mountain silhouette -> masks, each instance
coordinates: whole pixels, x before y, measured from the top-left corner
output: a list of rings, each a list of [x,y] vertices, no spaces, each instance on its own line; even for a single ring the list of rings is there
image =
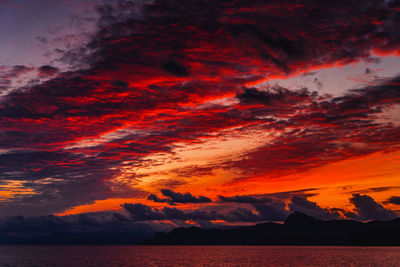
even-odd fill
[[[283,224],[269,222],[250,226],[231,229],[211,229],[207,230],[195,227],[185,228],[177,228],[168,233],[160,232],[156,233],[154,237],[145,241],[144,244],[153,245],[379,245],[396,246],[400,245],[400,218],[388,221],[378,221],[362,222],[350,220],[334,220],[326,221],[318,220],[301,212],[296,212],[289,215]]]

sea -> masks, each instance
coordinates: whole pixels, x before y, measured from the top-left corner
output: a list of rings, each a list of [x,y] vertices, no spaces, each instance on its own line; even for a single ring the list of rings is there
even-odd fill
[[[364,267],[369,266],[373,267],[386,266],[400,266],[400,247],[361,247],[281,246],[21,246],[0,246],[0,267],[37,266],[53,266],[57,267],[70,266],[78,267],[101,266],[111,267],[118,266],[271,266],[286,267],[299,266],[303,267],[310,266],[360,266]]]

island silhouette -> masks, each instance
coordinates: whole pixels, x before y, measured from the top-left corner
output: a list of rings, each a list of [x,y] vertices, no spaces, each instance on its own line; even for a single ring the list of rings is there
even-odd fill
[[[144,244],[151,245],[353,245],[360,246],[364,245],[373,246],[396,246],[400,245],[400,217],[389,221],[376,221],[362,222],[351,220],[332,220],[328,221],[318,220],[308,215],[298,212],[294,212],[287,217],[283,224],[271,222],[262,223],[251,226],[241,227],[230,229],[202,229],[197,227],[181,228],[177,228],[168,233],[160,232],[156,233],[154,237],[145,241]]]

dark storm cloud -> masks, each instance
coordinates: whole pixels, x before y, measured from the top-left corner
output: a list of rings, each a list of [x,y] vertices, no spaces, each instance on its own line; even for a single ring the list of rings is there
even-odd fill
[[[355,118],[359,118],[361,119],[366,118],[370,115],[380,112],[382,107],[392,104],[399,103],[400,99],[400,75],[391,79],[383,80],[376,86],[368,86],[364,88],[356,89],[352,90],[344,96],[335,98],[330,101],[330,106],[326,106],[330,114],[333,113],[327,119],[335,123],[338,122],[342,122],[348,119]]]
[[[147,199],[155,202],[162,203],[166,203],[170,202],[170,200],[166,198],[160,198],[156,195],[154,194],[152,194],[148,196]]]
[[[286,106],[290,106],[299,103],[303,102],[306,100],[310,100],[314,97],[318,96],[318,92],[310,92],[306,89],[302,89],[297,91],[292,91],[285,88],[279,86],[275,86],[266,90],[261,91],[254,88],[248,88],[244,90],[244,92],[237,95],[238,99],[244,103],[258,103],[268,105],[273,104],[277,104]]]
[[[122,205],[121,206],[130,213],[132,218],[134,221],[153,220],[162,220],[166,219],[166,218],[165,214],[159,211],[158,209],[154,209],[150,207],[143,204],[136,204],[126,203]]]
[[[389,191],[395,189],[400,189],[400,186],[386,186],[382,187],[377,187],[369,188],[361,190],[352,191],[349,193],[366,194],[364,193],[379,192],[384,192]]]
[[[266,204],[258,203],[253,203],[252,205],[259,215],[260,219],[258,220],[267,221],[282,221],[287,217],[289,213],[286,209],[285,204],[284,202],[274,201],[276,202]]]
[[[189,73],[185,66],[184,66],[178,62],[173,60],[168,60],[168,61],[162,64],[162,68],[166,71],[174,75],[184,77],[189,76]]]
[[[297,190],[290,191],[280,192],[268,194],[269,197],[286,200],[290,199],[294,196],[303,197],[308,198],[306,197],[311,197],[317,195],[317,193],[312,191],[318,190],[317,189],[319,188],[309,188],[305,189]]]
[[[261,199],[251,198],[248,196],[227,197],[227,202],[236,203],[236,206],[227,206],[223,203],[217,206],[205,207],[187,210],[167,207],[160,209],[141,204],[134,204],[126,203],[121,206],[129,212],[133,221],[183,220],[182,221],[190,220],[198,222],[203,221],[208,221],[221,220],[229,222],[252,222],[281,221],[285,220],[289,213],[300,212],[321,220],[347,219],[366,220],[389,220],[398,217],[395,212],[384,207],[369,196],[356,194],[349,200],[355,206],[355,210],[345,210],[338,208],[322,208],[315,202],[309,200],[303,196],[293,196],[288,203],[287,208],[285,202],[272,199],[262,202]]]
[[[306,199],[316,194],[308,194],[306,193],[313,190],[311,189],[307,189],[290,192],[285,192],[260,196],[240,195],[229,197],[219,196],[221,202],[242,203],[240,204],[249,203],[262,217],[266,218],[270,215],[276,220],[276,218],[286,218],[288,212],[300,212],[321,220],[328,220],[344,218],[350,219],[365,220],[371,219],[376,220],[387,220],[398,216],[396,213],[384,207],[369,196],[356,194],[350,199],[351,203],[355,205],[355,209],[352,211],[348,211],[338,208],[322,208],[317,203]],[[276,198],[288,199],[287,211],[284,202],[273,200]],[[392,203],[396,205],[397,197],[392,197],[385,203]],[[272,215],[277,211],[280,216],[276,214]]]
[[[161,189],[161,193],[165,196],[169,198],[172,202],[179,203],[204,203],[211,202],[211,199],[207,197],[203,196],[200,196],[196,197],[189,193],[188,192],[183,194],[178,192],[175,192],[171,190],[167,189]]]
[[[391,203],[393,204],[400,205],[400,196],[391,196],[387,201],[387,203]]]
[[[367,195],[354,194],[350,201],[356,207],[355,211],[357,214],[357,218],[361,220],[373,220],[371,219],[380,220],[388,220],[396,218],[398,216],[394,211],[387,209],[380,204],[375,201],[374,199]]]
[[[204,211],[199,210],[191,211],[184,211],[176,208],[164,207],[163,209],[159,209],[153,208],[143,204],[136,204],[126,203],[121,205],[125,210],[129,212],[133,221],[163,220],[216,220],[222,218],[220,214],[215,213],[211,213]]]
[[[58,73],[60,71],[56,68],[48,65],[44,65],[39,68],[39,72],[38,75],[41,76],[52,76]]]
[[[149,195],[148,199],[153,201],[163,203],[161,202],[172,204],[170,205],[174,205],[177,203],[209,203],[213,201],[209,198],[204,196],[193,196],[190,192],[184,193],[175,192],[169,189],[161,189],[161,193],[168,198],[160,198],[153,194]]]
[[[193,210],[183,210],[175,208],[165,207],[161,209],[152,208],[146,205],[126,203],[121,205],[125,210],[129,212],[133,221],[174,220],[180,220],[184,221],[188,220],[197,221],[206,221],[223,220],[229,222],[252,222],[275,221],[282,221],[287,217],[288,213],[283,202],[276,202],[267,204],[259,203],[254,203],[251,205],[252,209],[249,207],[237,207],[232,209],[224,206],[197,209]]]
[[[307,198],[303,197],[294,196],[291,200],[288,207],[291,212],[301,212],[318,219],[326,220],[337,219],[341,217],[340,213],[335,209],[332,209],[322,208],[315,202],[309,201]]]
[[[301,194],[303,192],[294,193],[288,202],[287,209],[284,202],[275,200],[272,198],[259,198],[243,195],[245,196],[226,197],[220,196],[220,200],[223,202],[233,202],[243,204],[249,204],[256,212],[257,216],[254,216],[254,213],[247,208],[250,206],[240,206],[235,210],[228,213],[226,218],[228,218],[234,214],[247,214],[248,218],[252,218],[256,221],[277,221],[284,220],[289,213],[298,212],[304,213],[317,219],[324,220],[330,220],[343,218],[361,220],[388,220],[397,217],[396,213],[384,207],[369,196],[356,194],[349,200],[355,207],[354,211],[349,210],[345,210],[338,208],[322,208],[315,202],[308,200],[306,196]],[[397,197],[393,197],[392,202],[388,201],[387,203],[395,203]],[[277,197],[272,194],[268,197]],[[237,216],[237,218],[242,218],[241,216]]]

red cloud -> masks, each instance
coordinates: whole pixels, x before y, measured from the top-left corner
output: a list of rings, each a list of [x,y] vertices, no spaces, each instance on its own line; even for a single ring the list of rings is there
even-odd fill
[[[43,200],[43,209],[55,211],[105,198],[127,196],[143,196],[143,190],[114,192],[108,182],[120,173],[118,169],[125,161],[135,162],[139,167],[144,157],[161,152],[171,153],[176,143],[199,142],[200,138],[210,137],[210,133],[224,134],[223,130],[234,128],[239,133],[247,127],[278,131],[279,135],[274,141],[247,153],[243,158],[226,162],[219,167],[239,169],[249,177],[261,173],[276,175],[308,169],[328,163],[393,147],[399,136],[399,129],[392,125],[377,124],[372,118],[386,106],[400,103],[398,78],[378,86],[370,87],[333,99],[307,90],[293,91],[282,88],[259,90],[249,86],[269,77],[284,76],[333,64],[345,64],[370,57],[371,50],[384,51],[397,51],[400,43],[398,13],[395,6],[381,1],[368,1],[362,4],[346,5],[316,1],[296,1],[290,3],[257,1],[186,1],[156,1],[143,5],[139,17],[137,5],[123,1],[113,7],[106,5],[98,8],[100,14],[99,29],[85,48],[64,53],[64,59],[83,62],[87,69],[61,73],[46,82],[13,91],[2,99],[0,124],[1,128],[0,147],[8,151],[0,156],[1,174],[9,180],[29,179],[33,181],[54,177],[63,182],[30,186],[35,189],[38,199]],[[45,66],[39,69],[41,75],[51,76],[57,73],[56,69]],[[220,98],[235,98],[235,102],[227,105],[211,103]],[[17,205],[28,205],[32,200],[32,196],[24,196]],[[352,142],[363,142],[366,148],[354,148]],[[16,69],[15,76],[27,68]],[[57,201],[52,201],[57,194]]]

